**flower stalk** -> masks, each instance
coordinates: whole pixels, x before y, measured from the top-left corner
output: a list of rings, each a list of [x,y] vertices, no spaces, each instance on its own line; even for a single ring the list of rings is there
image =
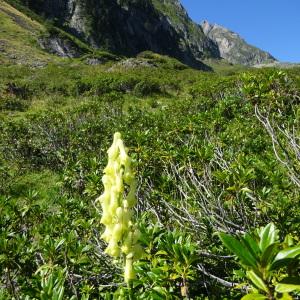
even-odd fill
[[[104,186],[104,193],[95,201],[100,202],[102,209],[102,216],[100,222],[106,227],[101,237],[104,241],[108,243],[105,253],[114,258],[124,258],[124,280],[127,284],[135,278],[135,273],[133,263],[140,258],[143,253],[143,249],[138,242],[140,233],[136,225],[132,220],[133,212],[133,208],[137,202],[136,197],[136,192],[137,184],[135,179],[134,172],[131,166],[131,159],[128,154],[128,150],[124,145],[121,134],[117,132],[114,136],[113,142],[111,146],[108,150],[108,163],[103,172],[102,182]]]

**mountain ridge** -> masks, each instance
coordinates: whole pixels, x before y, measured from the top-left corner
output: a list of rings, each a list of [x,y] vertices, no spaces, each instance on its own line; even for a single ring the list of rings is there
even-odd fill
[[[212,24],[205,20],[201,24],[204,34],[213,41],[215,42],[218,47],[219,51],[221,57],[234,64],[240,64],[249,66],[253,66],[261,64],[266,64],[273,63],[277,61],[271,54],[247,43],[239,34],[228,29],[220,25],[216,24]]]
[[[205,57],[217,57],[215,44],[206,37],[200,28],[193,23],[190,19],[185,19],[190,26],[175,26],[171,17],[159,11],[152,1],[148,0],[131,1],[119,0],[104,0],[100,1],[88,0],[84,2],[72,0],[46,0],[39,2],[28,0],[21,2],[37,13],[41,14],[58,26],[80,38],[95,48],[111,51],[115,53],[130,56],[134,56],[143,51],[147,50],[174,57],[178,59],[189,66],[201,69],[210,69],[200,61]],[[190,32],[191,27],[194,32]]]
[[[207,60],[219,60],[224,59],[230,63],[251,66],[274,63],[276,59],[268,53],[250,45],[237,34],[221,26],[208,23],[197,24],[191,19],[179,0],[103,0],[99,1],[93,0],[82,1],[78,0],[22,0],[14,1],[8,0],[9,3],[15,5],[20,3],[43,18],[47,22],[60,30],[50,30],[48,36],[37,39],[40,47],[50,53],[65,57],[79,57],[86,53],[68,38],[61,38],[61,32],[66,32],[87,44],[88,52],[94,49],[104,50],[118,55],[135,56],[141,52],[149,50],[156,53],[173,57],[185,64],[196,69],[212,70],[206,63]]]

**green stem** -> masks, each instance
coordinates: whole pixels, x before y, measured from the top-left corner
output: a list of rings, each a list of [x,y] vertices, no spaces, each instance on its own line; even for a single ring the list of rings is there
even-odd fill
[[[133,288],[131,280],[127,285],[129,292],[129,300],[134,300],[133,295]]]

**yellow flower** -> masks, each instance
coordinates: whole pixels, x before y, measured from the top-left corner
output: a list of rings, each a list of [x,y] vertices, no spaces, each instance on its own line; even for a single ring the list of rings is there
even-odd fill
[[[138,243],[140,233],[132,221],[132,212],[131,208],[136,204],[136,191],[137,185],[133,171],[131,167],[131,160],[121,138],[121,134],[117,132],[114,136],[113,142],[108,151],[108,163],[104,170],[104,174],[102,178],[102,182],[104,186],[104,193],[95,201],[100,203],[102,208],[102,216],[100,222],[105,226],[105,230],[101,237],[104,241],[108,243],[105,253],[115,258],[119,257],[121,254],[126,255],[126,260],[124,270],[124,279],[126,283],[135,278],[135,274],[133,266],[134,261],[142,256],[143,252],[142,248]],[[123,194],[126,189],[127,195]]]

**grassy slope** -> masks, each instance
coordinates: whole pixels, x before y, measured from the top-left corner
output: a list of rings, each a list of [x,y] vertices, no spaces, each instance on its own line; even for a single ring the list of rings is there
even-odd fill
[[[36,65],[51,61],[58,61],[57,57],[50,55],[42,50],[38,45],[37,40],[40,35],[46,32],[46,30],[44,26],[26,16],[2,0],[0,4],[0,59],[1,63],[14,64],[19,64]]]

